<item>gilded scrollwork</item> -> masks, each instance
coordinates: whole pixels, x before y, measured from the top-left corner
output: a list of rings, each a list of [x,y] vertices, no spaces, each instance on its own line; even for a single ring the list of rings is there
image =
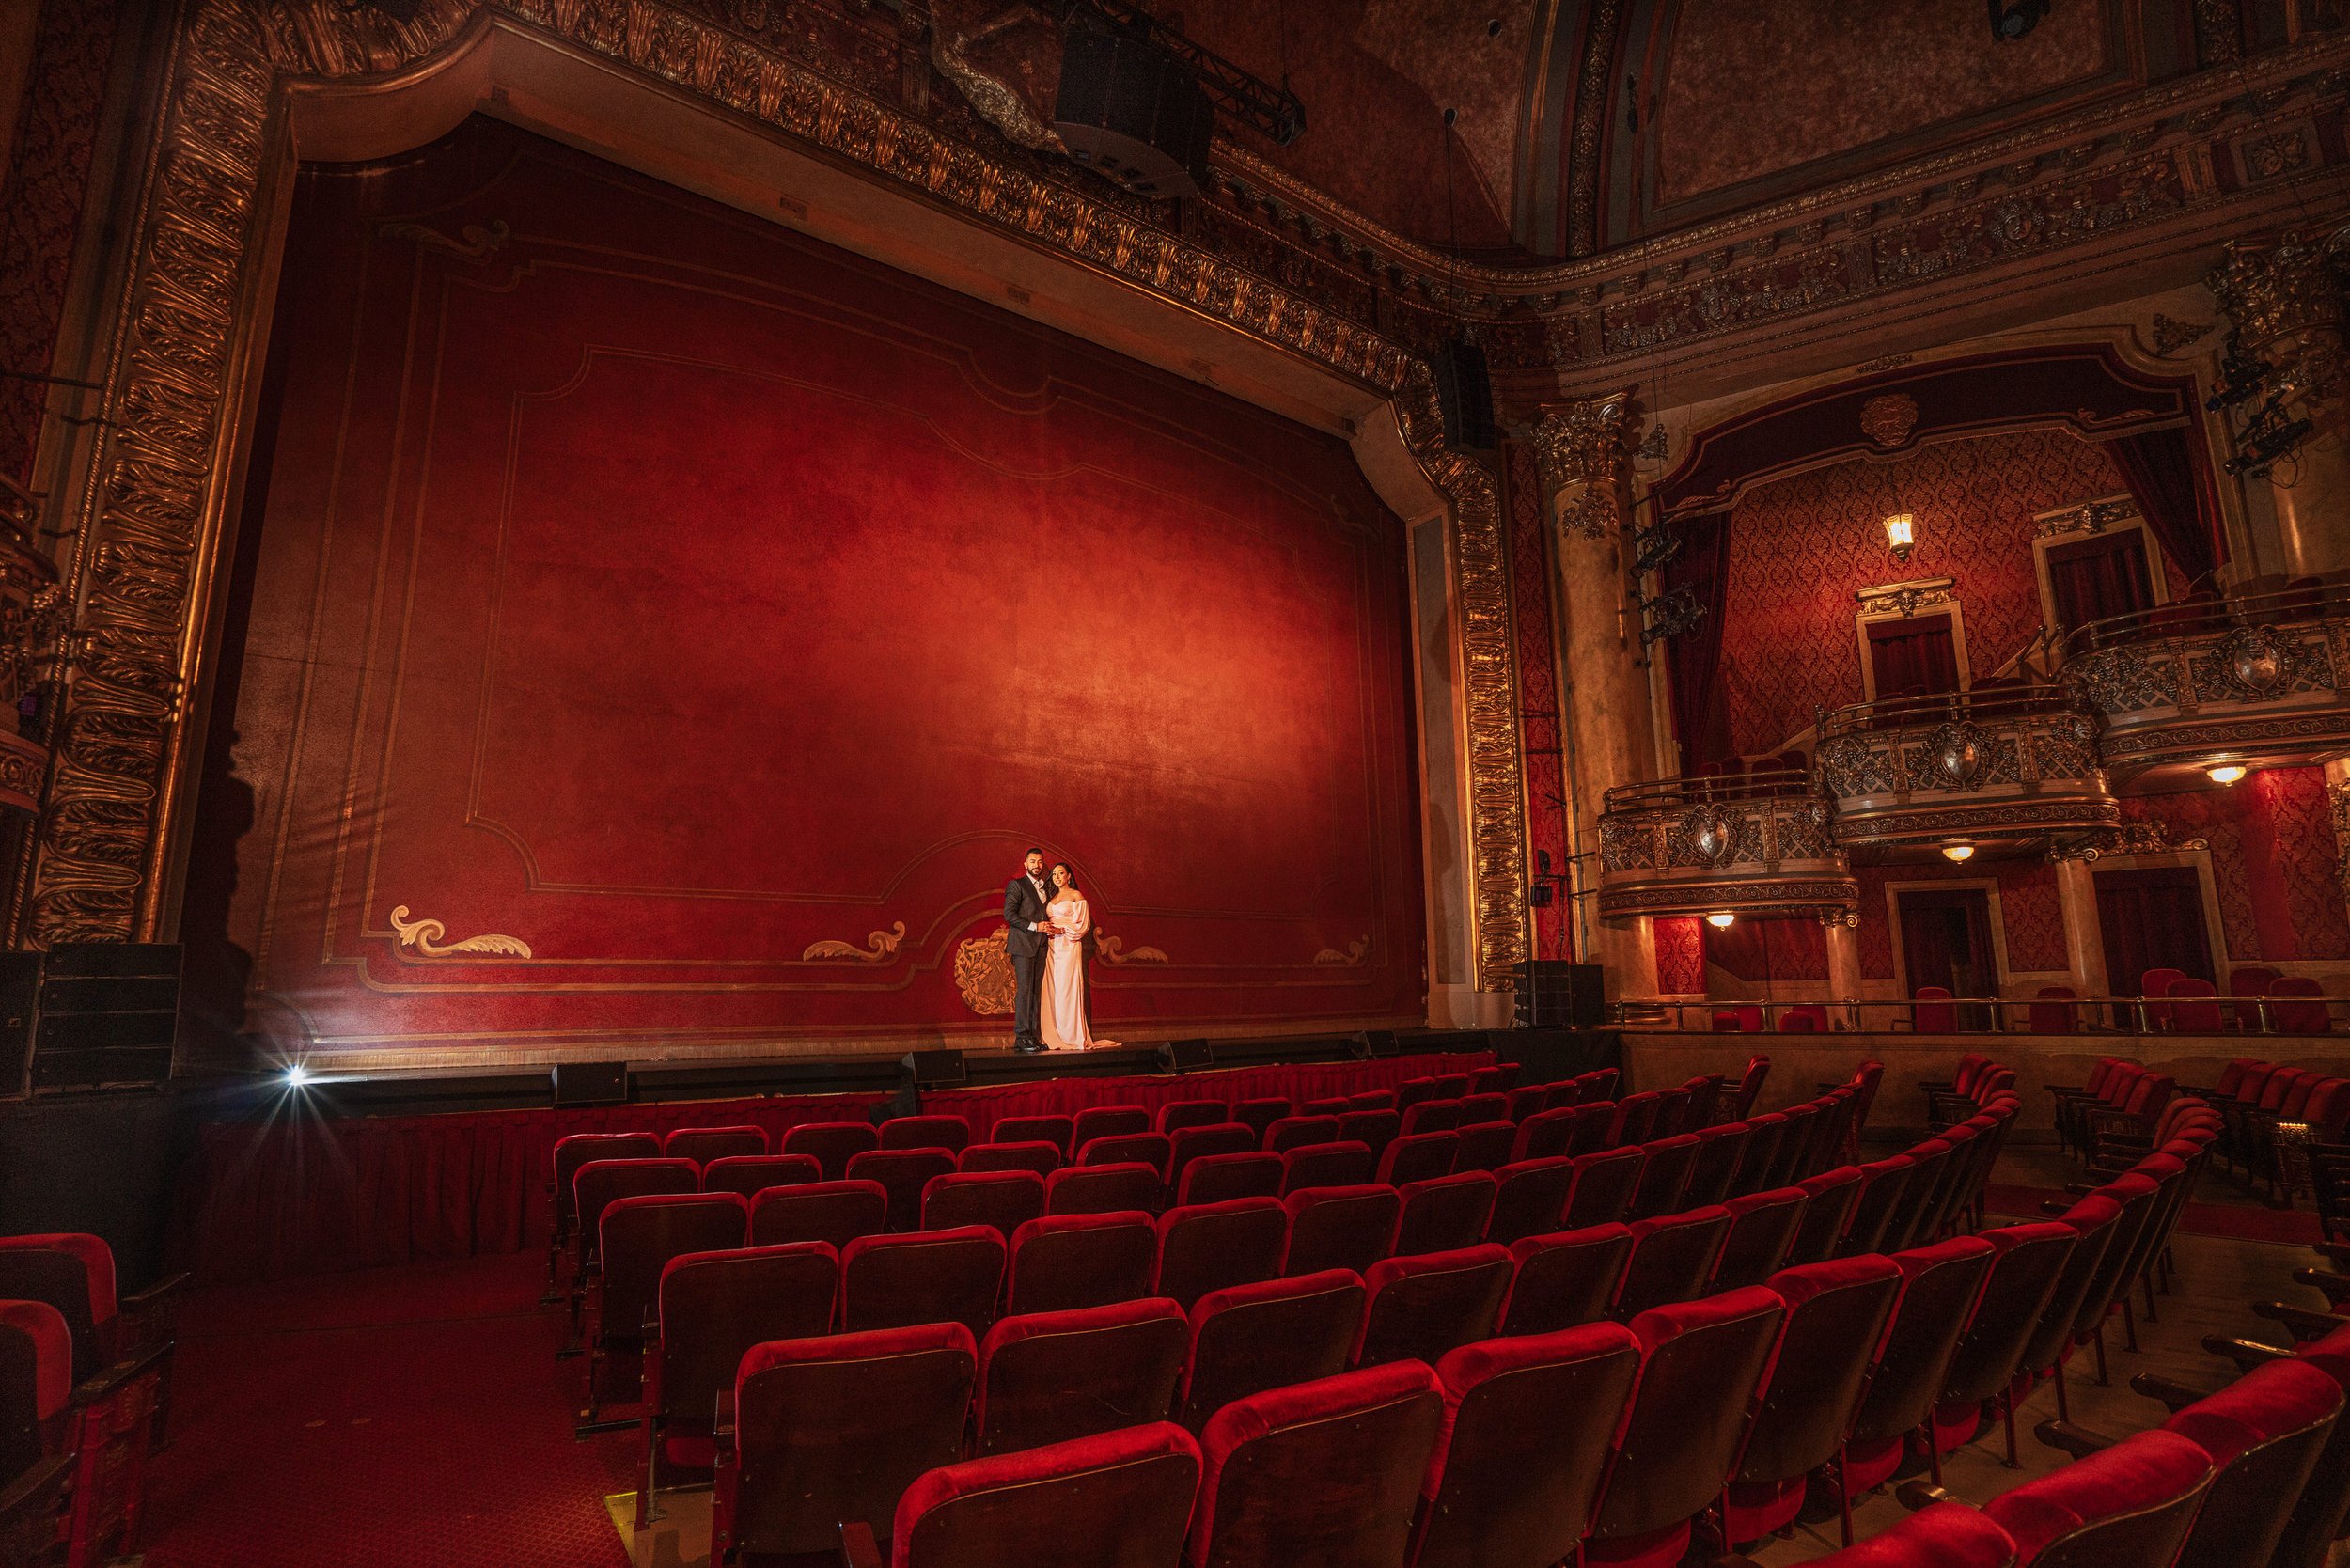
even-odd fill
[[[879,964],[896,955],[906,934],[906,922],[899,919],[889,929],[871,931],[865,947],[859,948],[846,941],[836,939],[821,940],[807,947],[801,956],[801,962],[850,962]]]
[[[1137,946],[1130,950],[1125,949],[1120,938],[1104,932],[1097,927],[1093,934],[1096,954],[1104,962],[1113,964],[1165,964],[1170,962],[1168,955],[1159,948],[1148,945]]]
[[[530,945],[518,937],[498,933],[485,933],[445,944],[440,940],[447,934],[446,925],[436,918],[411,918],[409,907],[404,904],[392,908],[388,919],[403,956],[424,959],[511,958],[530,959],[533,955]]]
[[[1008,928],[999,926],[986,935],[968,939],[958,945],[953,963],[953,978],[964,1004],[974,1013],[984,1017],[1011,1014],[1014,1006],[1015,978],[1007,949]]]
[[[1630,470],[1630,450],[1626,442],[1632,397],[1628,390],[1546,410],[1533,429],[1533,446],[1543,487],[1558,496],[1557,524],[1562,537],[1573,533],[1593,540],[1622,530],[1624,520],[1624,495]]]

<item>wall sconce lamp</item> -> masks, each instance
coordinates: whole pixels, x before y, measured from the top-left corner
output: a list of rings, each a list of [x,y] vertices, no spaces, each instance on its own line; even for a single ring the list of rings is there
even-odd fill
[[[1915,541],[1914,516],[1911,512],[1902,511],[1887,515],[1883,522],[1891,554],[1897,562],[1906,564],[1909,559]]]
[[[1954,863],[1963,863],[1972,857],[1976,852],[1976,847],[1970,843],[1963,842],[1954,842],[1942,847],[1940,853],[1949,860]]]
[[[1733,912],[1716,912],[1705,916],[1707,923],[1717,929],[1727,929],[1734,923],[1736,917]]]
[[[2244,765],[2232,763],[2212,766],[2206,770],[2207,776],[2213,782],[2224,786],[2231,786],[2247,776],[2248,770]]]

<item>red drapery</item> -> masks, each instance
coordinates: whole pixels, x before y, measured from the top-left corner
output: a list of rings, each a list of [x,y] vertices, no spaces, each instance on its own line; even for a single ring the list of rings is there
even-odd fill
[[[545,1240],[544,1184],[557,1138],[581,1132],[666,1131],[696,1125],[759,1125],[776,1141],[789,1128],[812,1121],[864,1121],[882,1096],[867,1093],[347,1120],[285,1114],[264,1121],[205,1126],[193,1167],[185,1175],[176,1262],[211,1279],[268,1278],[515,1251]],[[1298,1063],[1172,1076],[1070,1077],[926,1095],[924,1109],[966,1116],[978,1141],[1005,1116],[1064,1113],[1098,1104],[1156,1106],[1170,1100],[1287,1095],[1294,1101],[1397,1086],[1410,1077],[1471,1071],[1496,1059],[1486,1052],[1419,1055],[1360,1062]]]
[[[2203,915],[2200,879],[2192,868],[2175,867],[2094,872],[2094,883],[2109,985],[2114,996],[2140,996],[2145,972],[2157,967],[2174,968],[2190,977],[2216,980]]]
[[[2104,443],[2149,528],[2194,588],[2208,587],[2217,566],[2227,558],[2225,537],[2208,471],[2208,458],[2199,432],[2176,427],[2138,434],[2109,437]]]
[[[1691,630],[1666,641],[1672,715],[1684,775],[1694,774],[1699,767],[1731,754],[1727,708],[1719,695],[1731,514],[1724,512],[1678,524],[1684,543],[1663,572],[1667,592],[1689,587],[1706,614]]]
[[[2143,611],[2152,606],[2142,532],[2128,529],[2051,547],[2045,555],[2058,621],[2067,630],[2107,618]]]
[[[1959,683],[1951,619],[1947,614],[1870,622],[1867,629],[1876,696],[1881,699],[1904,696],[1936,695],[1956,691]]]

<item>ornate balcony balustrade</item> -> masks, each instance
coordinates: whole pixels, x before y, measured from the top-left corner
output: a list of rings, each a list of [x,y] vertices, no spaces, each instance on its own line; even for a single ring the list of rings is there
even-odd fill
[[[1830,838],[1826,810],[1803,769],[1786,769],[1726,777],[1672,778],[1608,790],[1600,815],[1600,911],[1606,917],[1663,916],[1720,912],[1757,913],[1850,912],[1857,907],[1857,889],[1845,860]]]
[[[1857,704],[1822,715],[1815,761],[1818,785],[1828,805],[1833,840],[1841,848],[1882,850],[1969,843],[1997,850],[2064,846],[2099,839],[2119,825],[2120,813],[2100,760],[2096,720],[2063,686],[2016,685]]]
[[[2191,600],[2088,624],[2071,635],[2060,676],[2066,686],[2103,718],[2102,755],[2117,783],[2232,763],[2255,767],[2316,762],[2350,753],[2350,588],[2311,585],[2274,593]]]

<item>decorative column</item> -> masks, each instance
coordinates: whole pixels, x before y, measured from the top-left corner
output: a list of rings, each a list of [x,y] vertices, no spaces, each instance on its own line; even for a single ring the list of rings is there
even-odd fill
[[[2064,922],[2069,985],[2082,997],[2112,995],[2102,945],[2102,931],[2095,894],[2092,853],[2052,855],[2053,867]]]
[[[1858,1000],[1862,996],[1862,980],[1857,940],[1858,914],[1841,911],[1824,913],[1819,917],[1825,929],[1827,964],[1827,986],[1830,996],[1844,1001]],[[1866,1027],[1857,1017],[1845,1020],[1850,1027]]]
[[[1610,996],[1651,996],[1656,985],[1653,923],[1645,917],[1624,923],[1603,923],[1597,910],[1597,821],[1606,789],[1648,777],[1652,746],[1648,683],[1640,665],[1639,620],[1630,600],[1630,545],[1625,537],[1630,474],[1629,390],[1546,410],[1533,430],[1534,446],[1543,488],[1552,499],[1559,582],[1561,734],[1574,824],[1575,926],[1589,943],[1588,957],[1604,964]]]
[[[2254,397],[2264,402],[2278,391],[2285,395],[2280,410],[2286,421],[2310,420],[2311,428],[2291,453],[2267,471],[2287,572],[2296,576],[2350,573],[2350,378],[2344,377],[2344,296],[2340,264],[2322,246],[2289,233],[2277,240],[2232,242],[2225,261],[2207,277],[2206,284],[2231,322],[2233,353],[2273,366],[2273,375]]]

